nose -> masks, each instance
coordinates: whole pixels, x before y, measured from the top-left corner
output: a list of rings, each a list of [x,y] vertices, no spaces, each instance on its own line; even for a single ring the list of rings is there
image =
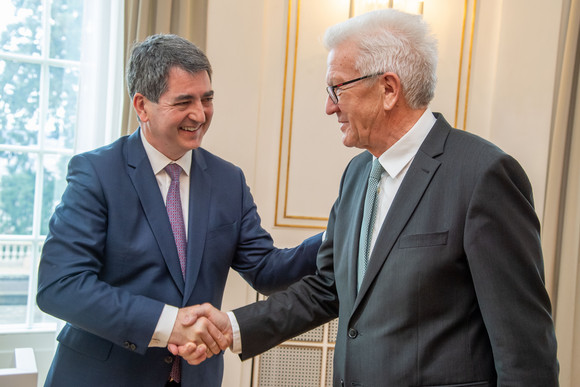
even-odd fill
[[[336,104],[331,100],[330,96],[327,96],[326,100],[325,111],[327,115],[331,115],[340,111],[340,108],[338,106],[338,104]]]
[[[197,101],[191,104],[191,108],[188,117],[195,122],[200,123],[204,123],[206,120],[206,116],[203,104],[200,100]]]

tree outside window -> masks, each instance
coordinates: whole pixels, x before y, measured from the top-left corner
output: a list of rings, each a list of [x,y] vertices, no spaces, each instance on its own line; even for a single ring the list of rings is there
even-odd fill
[[[36,271],[40,251],[48,229],[48,221],[65,187],[66,165],[74,151],[81,42],[81,33],[83,14],[83,0],[0,0],[0,327],[13,324],[29,326],[51,319],[35,307]]]

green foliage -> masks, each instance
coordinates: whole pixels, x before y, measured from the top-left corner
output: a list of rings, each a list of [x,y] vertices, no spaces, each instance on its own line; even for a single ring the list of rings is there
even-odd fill
[[[83,9],[83,0],[53,0],[51,16],[54,21],[51,27],[50,56],[59,59],[64,59],[80,61],[81,52],[82,22],[81,24]]]
[[[43,14],[42,0],[10,0],[14,8],[13,23],[9,24],[0,36],[0,145],[36,147],[43,135],[45,145],[59,149],[72,149],[75,135],[78,86],[78,68],[67,63],[56,63],[43,74],[41,65],[33,62],[42,57],[42,49],[44,45]],[[42,189],[41,222],[41,232],[46,233],[46,223],[63,188],[58,182],[63,180],[62,172],[68,160],[64,157],[52,157],[44,159],[34,151],[0,151],[0,234],[30,235],[32,231],[35,189]],[[53,0],[50,11],[49,56],[53,59],[79,62],[81,54],[83,0]],[[2,53],[24,55],[23,59],[2,58]],[[48,77],[48,91],[41,91],[41,79]],[[43,174],[42,186],[36,186],[36,177],[41,170]],[[41,104],[45,104],[45,116],[41,118]],[[40,165],[49,161],[52,165]]]
[[[0,201],[0,233],[5,234],[32,234],[33,207],[34,199],[35,175],[24,171],[2,176],[0,182],[2,197]]]

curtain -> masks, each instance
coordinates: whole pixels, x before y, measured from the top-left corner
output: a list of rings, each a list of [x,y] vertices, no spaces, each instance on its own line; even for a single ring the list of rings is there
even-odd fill
[[[558,345],[558,356],[560,364],[560,386],[565,387],[580,386],[580,337],[580,86],[579,81],[580,59],[580,0],[569,0],[564,3],[563,11],[559,83],[555,96],[556,103],[551,137],[546,194],[546,200],[542,235],[546,267],[546,283],[552,300]]]
[[[191,41],[205,51],[207,19],[207,0],[125,0],[125,18],[124,39],[126,43],[125,52],[125,66],[133,42],[141,41],[150,35],[158,33],[170,33],[179,35]],[[123,134],[129,134],[138,128],[138,121],[127,92],[124,95],[122,122]]]
[[[121,125],[121,115],[123,79],[123,0],[96,1],[84,0],[81,62],[80,68],[77,121],[79,135],[76,136],[75,151],[77,153],[95,148],[108,143],[119,137],[119,129]]]

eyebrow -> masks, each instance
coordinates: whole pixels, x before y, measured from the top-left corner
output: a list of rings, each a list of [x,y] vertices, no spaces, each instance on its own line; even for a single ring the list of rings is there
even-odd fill
[[[195,99],[198,97],[190,94],[181,94],[183,95],[179,95],[173,100],[176,102],[187,100]],[[212,97],[214,96],[214,92],[215,91],[211,90],[207,92],[206,92],[203,94],[202,94],[201,98],[205,98]]]

